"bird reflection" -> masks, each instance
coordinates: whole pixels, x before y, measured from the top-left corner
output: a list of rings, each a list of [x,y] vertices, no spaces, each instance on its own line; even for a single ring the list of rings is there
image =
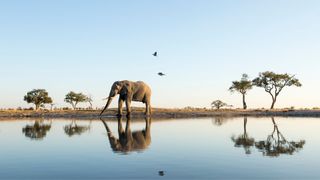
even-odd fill
[[[122,122],[122,117],[118,117],[118,138],[115,137],[109,127],[105,121],[101,119],[106,129],[108,136],[109,142],[111,147],[114,152],[119,153],[128,154],[129,152],[133,152],[135,151],[140,152],[146,149],[150,145],[151,141],[151,135],[150,131],[151,125],[151,121],[150,117],[145,118],[145,129],[138,131],[131,131],[131,126],[130,128],[131,122],[130,117],[127,117],[126,125],[125,129],[123,129]]]
[[[26,125],[23,129],[22,127],[22,132],[26,135],[24,136],[31,138],[29,139],[37,140],[41,140],[45,137],[47,133],[51,128],[52,121],[50,124],[46,124],[42,121],[44,120],[35,120],[34,124],[32,125]]]
[[[287,154],[292,155],[293,153],[298,151],[303,148],[304,144],[305,144],[305,140],[293,141],[288,141],[280,131],[276,123],[275,122],[274,117],[272,117],[272,122],[274,127],[272,133],[268,136],[266,140],[256,142],[255,145],[256,148],[264,154],[262,155],[276,157],[282,154]]]
[[[233,136],[232,138],[231,136],[232,141],[235,143],[235,147],[243,147],[245,151],[246,154],[251,154],[251,147],[254,146],[254,138],[250,137],[249,136],[246,129],[247,121],[247,117],[244,117],[244,123],[243,127],[244,129],[244,133],[240,135],[237,137]]]
[[[77,124],[75,120],[72,120],[71,124],[64,126],[64,132],[70,137],[74,135],[80,135],[85,132],[89,130],[91,126],[91,120],[90,123],[88,126],[85,126],[81,125],[83,126],[77,125]]]
[[[152,54],[152,55],[156,57],[158,56],[158,55],[157,51]]]

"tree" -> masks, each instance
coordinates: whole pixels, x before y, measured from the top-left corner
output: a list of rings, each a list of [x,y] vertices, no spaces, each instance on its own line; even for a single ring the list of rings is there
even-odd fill
[[[67,94],[66,95],[64,101],[71,104],[74,110],[75,109],[76,109],[77,104],[80,102],[86,102],[87,98],[87,96],[81,93],[76,93],[72,91],[71,91]]]
[[[299,81],[298,79],[294,78],[294,75],[290,75],[286,73],[284,74],[277,74],[273,72],[269,71],[267,71],[259,74],[259,77],[255,78],[253,81],[253,85],[264,88],[266,92],[270,94],[272,98],[271,110],[272,109],[273,109],[276,102],[278,96],[284,87],[289,86],[294,86],[301,87],[302,85]]]
[[[52,111],[54,106],[57,104],[51,103],[50,104],[50,111]]]
[[[52,103],[52,101],[51,97],[48,96],[48,91],[47,93],[45,89],[35,89],[26,93],[28,94],[24,96],[24,101],[28,102],[26,103],[31,103],[35,104],[35,109],[38,110],[39,108],[44,106],[44,104],[51,103]]]
[[[212,108],[220,109],[221,107],[228,106],[228,105],[220,100],[216,100],[211,103]]]
[[[89,95],[87,97],[86,95],[86,100],[84,100],[90,104],[90,109],[92,109],[92,100],[93,102],[92,97],[93,96]]]
[[[236,91],[242,94],[243,109],[247,109],[247,105],[245,100],[245,96],[248,90],[252,89],[252,81],[248,80],[248,75],[246,74],[242,74],[242,77],[240,81],[233,81],[231,87],[230,86],[229,91],[233,92]]]

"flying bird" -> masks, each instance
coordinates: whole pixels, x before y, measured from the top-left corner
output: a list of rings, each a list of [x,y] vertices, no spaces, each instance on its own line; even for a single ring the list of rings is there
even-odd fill
[[[156,57],[157,57],[158,54],[157,51],[152,54],[152,55]]]
[[[165,76],[165,74],[161,72],[159,72],[158,75],[161,76]]]

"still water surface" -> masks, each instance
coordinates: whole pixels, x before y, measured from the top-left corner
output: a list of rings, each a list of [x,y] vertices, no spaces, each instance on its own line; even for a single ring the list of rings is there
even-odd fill
[[[31,179],[58,178],[95,179],[101,178],[120,179],[134,178],[139,179],[182,179],[191,178],[204,179],[217,178],[240,179],[249,178],[253,179],[260,178],[291,178],[300,179],[311,178],[320,179],[320,168],[320,140],[319,135],[320,119],[314,118],[293,118],[267,117],[261,118],[247,117],[237,118],[216,118],[165,120],[132,119],[128,121],[124,117],[120,122],[116,119],[103,121],[97,120],[72,120],[62,119],[41,120],[37,119],[17,120],[0,120],[0,179],[15,178],[26,178]]]

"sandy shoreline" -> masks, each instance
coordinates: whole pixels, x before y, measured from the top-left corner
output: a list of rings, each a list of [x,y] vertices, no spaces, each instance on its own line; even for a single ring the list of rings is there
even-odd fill
[[[154,109],[152,114],[152,118],[186,118],[209,117],[226,117],[249,116],[271,116],[294,117],[320,117],[320,110],[289,110],[285,109],[279,110],[236,110],[232,109],[228,110],[220,110],[198,109],[194,110],[178,109],[162,109]],[[99,117],[100,110],[69,110],[47,111],[39,111],[17,110],[5,110],[0,112],[0,119],[17,118],[61,118],[84,119],[98,119]],[[135,109],[132,114],[132,118],[139,118],[144,117],[143,109]],[[104,113],[103,118],[114,118],[116,114],[116,109],[111,109]]]

